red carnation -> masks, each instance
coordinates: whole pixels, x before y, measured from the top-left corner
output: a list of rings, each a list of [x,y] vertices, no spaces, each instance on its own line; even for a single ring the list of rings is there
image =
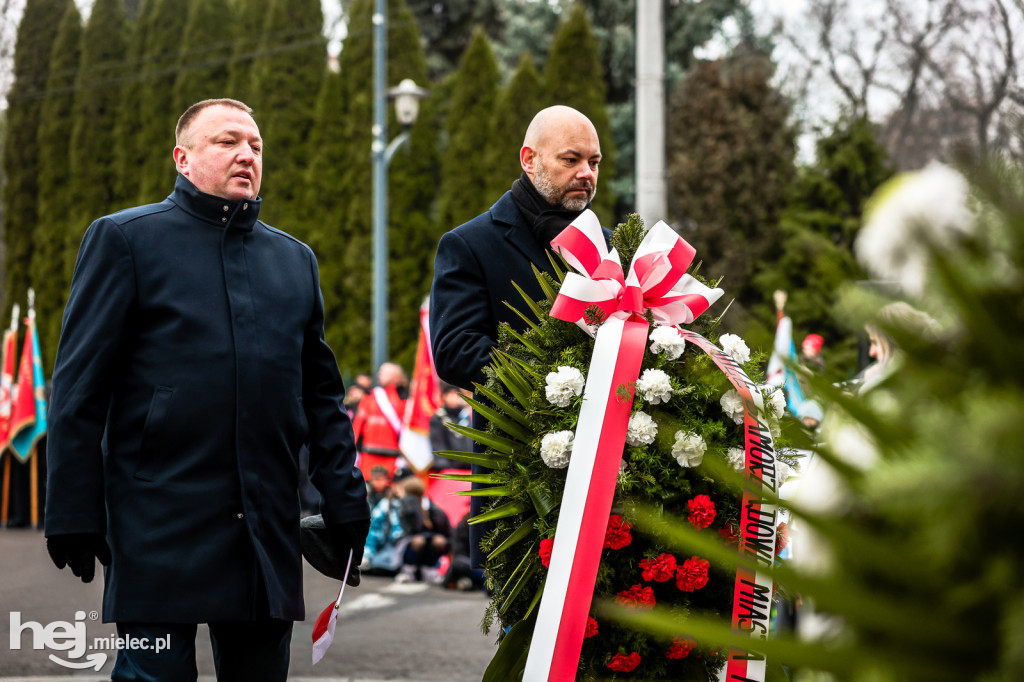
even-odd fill
[[[676,585],[681,591],[692,592],[702,588],[707,584],[709,579],[708,574],[710,563],[708,560],[695,556],[685,561],[678,569],[676,577]]]
[[[618,550],[630,544],[632,540],[630,532],[633,524],[623,521],[620,515],[615,514],[610,516],[609,522],[603,547]]]
[[[697,644],[694,640],[685,639],[673,636],[670,648],[664,653],[667,658],[675,660],[687,657]]]
[[[542,564],[545,568],[549,568],[553,544],[553,538],[543,538],[539,544],[539,553]]]
[[[641,657],[635,650],[628,655],[618,654],[614,655],[608,665],[611,670],[619,672],[631,672],[641,663]]]
[[[650,586],[643,586],[636,584],[628,589],[618,593],[615,602],[629,609],[644,610],[654,609],[655,601],[653,590]]]
[[[738,523],[734,521],[728,521],[725,525],[718,529],[717,533],[727,545],[738,545],[741,535]]]
[[[584,635],[584,640],[595,636],[598,634],[598,622],[592,617],[588,617],[588,618]]]
[[[781,522],[777,528],[776,551],[776,555],[780,554],[788,545],[790,540],[789,536],[788,525],[786,522]]]
[[[662,553],[656,559],[645,559],[640,561],[639,565],[642,570],[642,578],[646,581],[664,582],[672,579],[675,575],[677,566],[677,562],[674,556],[666,553]]]
[[[705,494],[701,494],[689,500],[687,504],[689,511],[688,520],[695,529],[700,530],[709,527],[712,523],[715,517],[716,511],[714,505],[709,496]]]

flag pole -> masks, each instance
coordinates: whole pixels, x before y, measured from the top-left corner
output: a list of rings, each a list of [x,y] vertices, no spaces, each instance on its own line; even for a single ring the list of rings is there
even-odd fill
[[[39,496],[38,483],[39,474],[38,465],[38,449],[35,442],[29,448],[30,486],[30,516],[32,527],[37,530],[39,526],[39,517],[38,500]],[[26,336],[32,340],[33,365],[36,361],[35,355],[35,340],[33,336],[35,329],[34,289],[30,287],[28,291],[28,309],[26,323]],[[33,390],[41,390],[41,387],[37,387],[33,381]]]

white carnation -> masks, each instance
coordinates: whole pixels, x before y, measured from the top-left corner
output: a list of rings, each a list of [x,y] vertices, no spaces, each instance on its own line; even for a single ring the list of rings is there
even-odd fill
[[[782,417],[787,407],[787,402],[784,390],[780,387],[768,385],[763,385],[759,387],[762,392],[762,394],[766,399],[766,404],[770,406],[772,411],[777,418]]]
[[[897,281],[907,293],[916,296],[923,293],[932,249],[950,250],[972,229],[973,219],[968,206],[969,187],[965,178],[958,172],[945,165],[934,163],[922,170],[903,174],[888,181],[874,195],[855,243],[855,251],[859,261],[880,279]]]
[[[652,353],[657,354],[664,352],[669,360],[675,360],[679,358],[684,351],[685,341],[679,332],[678,328],[672,326],[656,325],[650,335],[651,344],[650,349]]]
[[[585,383],[582,373],[578,369],[567,366],[559,366],[556,372],[549,372],[546,377],[546,397],[548,401],[559,407],[568,407],[573,397],[581,395],[583,391]]]
[[[744,407],[742,399],[739,394],[735,389],[731,389],[721,396],[720,403],[722,408],[726,415],[730,418],[737,424],[743,424],[744,420]]]
[[[676,431],[674,443],[672,447],[672,453],[681,467],[690,468],[698,466],[702,461],[707,446],[703,438],[698,434],[691,432]]]
[[[564,468],[568,466],[574,438],[573,432],[566,430],[545,434],[542,439],[540,451],[541,457],[545,464],[552,468]]]
[[[651,416],[641,411],[638,411],[630,416],[627,428],[626,441],[629,445],[636,447],[650,444],[654,442],[657,432],[657,424]]]
[[[726,455],[729,459],[729,466],[730,466],[737,471],[743,471],[743,469],[747,464],[747,453],[741,448],[730,448]]]
[[[666,403],[671,399],[672,393],[672,389],[669,376],[663,371],[659,369],[646,369],[636,383],[636,388],[647,402],[652,405],[656,405],[660,403]]]
[[[731,358],[735,362],[740,365],[744,364],[750,360],[750,350],[742,338],[734,334],[725,334],[720,337],[719,341],[722,347],[723,352]]]
[[[792,474],[792,467],[784,461],[780,459],[776,459],[776,483],[777,489],[783,485],[788,480]]]

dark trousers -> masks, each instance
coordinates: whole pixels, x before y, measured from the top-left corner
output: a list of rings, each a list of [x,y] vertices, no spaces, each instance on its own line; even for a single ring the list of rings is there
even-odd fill
[[[290,643],[293,625],[291,621],[264,619],[251,621],[209,623],[210,633],[217,678],[221,682],[286,681],[290,660]],[[117,633],[127,646],[118,650],[111,681],[154,682],[194,682],[197,678],[195,638],[197,633],[197,624],[157,623],[117,623]]]

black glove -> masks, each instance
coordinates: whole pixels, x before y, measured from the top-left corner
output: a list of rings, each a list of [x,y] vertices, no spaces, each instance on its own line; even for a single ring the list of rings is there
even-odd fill
[[[327,526],[328,536],[336,551],[343,559],[347,557],[349,549],[353,551],[352,567],[358,567],[362,560],[364,547],[370,524],[369,518],[340,524]]]
[[[103,566],[108,566],[111,561],[111,553],[104,535],[99,533],[74,533],[68,534],[51,536],[46,538],[47,550],[52,560],[58,569],[62,569],[66,566],[70,567],[74,576],[79,577],[85,583],[91,582],[95,574],[95,560],[98,559]]]
[[[346,584],[355,587],[360,584],[361,575],[359,565],[362,559],[365,538],[369,528],[368,519],[325,527],[322,515],[305,517],[300,524],[300,541],[303,555],[313,568],[328,577],[339,580],[343,580],[350,548],[353,554],[351,567]]]

